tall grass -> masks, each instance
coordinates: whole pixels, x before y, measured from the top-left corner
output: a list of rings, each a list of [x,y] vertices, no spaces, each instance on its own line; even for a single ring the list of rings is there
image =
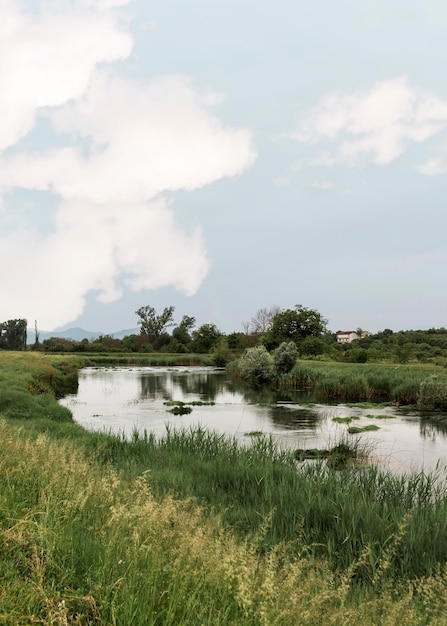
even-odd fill
[[[54,441],[43,435],[33,442],[21,430],[0,421],[0,436],[3,444],[0,453],[2,513],[0,521],[1,575],[0,613],[2,624],[113,624],[127,626],[146,624],[199,625],[262,624],[266,625],[331,624],[443,624],[447,577],[443,569],[426,579],[395,580],[392,585],[387,583],[388,562],[401,547],[406,519],[391,539],[375,569],[374,586],[362,587],[355,584],[356,576],[373,558],[367,545],[349,568],[334,572],[323,559],[313,557],[298,525],[294,542],[277,544],[269,550],[259,550],[270,523],[268,515],[250,540],[239,540],[224,523],[219,513],[209,514],[192,499],[178,499],[169,494],[161,499],[154,496],[147,473],[129,482],[110,466],[100,466],[88,459],[73,444]],[[181,436],[177,441],[178,446],[188,445]]]
[[[444,369],[433,366],[409,366],[357,364],[313,363],[306,362],[305,366],[299,362],[289,373],[282,376],[279,382],[281,386],[298,389],[312,389],[315,398],[321,400],[327,400],[357,402],[363,401],[380,402],[392,402],[407,405],[415,405],[418,401],[421,383],[434,373],[438,374],[440,379],[447,383],[447,374]]]

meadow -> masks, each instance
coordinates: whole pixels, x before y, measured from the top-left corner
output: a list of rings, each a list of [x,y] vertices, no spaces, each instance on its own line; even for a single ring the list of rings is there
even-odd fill
[[[255,437],[249,447],[206,430],[169,431],[159,440],[149,433],[135,434],[131,441],[105,433],[89,433],[74,423],[68,410],[58,404],[55,398],[76,385],[76,372],[83,362],[80,357],[0,352],[0,465],[1,505],[0,524],[1,559],[0,624],[223,624],[445,624],[447,593],[447,494],[444,474],[396,476],[370,466],[336,469],[322,460],[298,463],[294,454],[280,450],[267,437]]]

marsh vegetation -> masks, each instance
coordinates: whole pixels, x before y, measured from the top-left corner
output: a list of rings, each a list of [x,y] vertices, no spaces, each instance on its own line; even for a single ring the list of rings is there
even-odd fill
[[[298,461],[294,452],[282,449],[266,434],[251,437],[249,445],[203,428],[167,430],[163,436],[136,431],[131,438],[103,432],[89,432],[72,421],[69,411],[56,402],[54,390],[72,386],[75,364],[68,359],[1,353],[0,358],[0,403],[2,448],[0,458],[2,510],[0,536],[2,547],[0,613],[5,623],[114,624],[361,624],[444,624],[447,584],[447,500],[445,480],[441,472],[396,475],[373,466],[332,467],[324,458],[311,463]]]

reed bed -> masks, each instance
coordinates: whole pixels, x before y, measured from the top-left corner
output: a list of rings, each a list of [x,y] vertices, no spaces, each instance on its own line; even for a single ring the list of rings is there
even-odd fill
[[[447,373],[445,369],[436,366],[404,365],[338,364],[299,362],[290,372],[282,376],[279,381],[280,386],[297,389],[310,389],[316,399],[346,402],[391,402],[404,405],[416,405],[418,401],[421,383],[434,374],[442,381],[447,384]]]

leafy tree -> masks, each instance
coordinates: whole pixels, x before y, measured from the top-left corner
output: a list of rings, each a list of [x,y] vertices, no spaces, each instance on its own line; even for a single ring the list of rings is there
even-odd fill
[[[158,349],[162,344],[167,343],[162,336],[166,328],[173,325],[173,315],[175,308],[174,306],[166,307],[161,314],[157,314],[155,308],[149,305],[139,308],[136,312],[139,318],[138,324],[140,325],[140,334],[146,337],[147,342],[153,345],[155,349]],[[167,340],[169,343],[169,335]]]
[[[308,336],[300,342],[300,354],[311,357],[316,356],[330,352],[332,349],[330,345],[326,341],[320,337]]]
[[[215,346],[222,335],[215,325],[209,323],[201,326],[197,329],[193,331],[192,335],[193,339],[192,344],[192,350],[197,353],[209,353]]]
[[[109,335],[101,335],[91,342],[90,349],[94,351],[103,352],[119,352],[122,348],[122,341]]]
[[[191,330],[195,325],[196,319],[192,316],[184,315],[179,325],[174,329],[172,333],[172,337],[180,344],[187,348],[192,341]]]
[[[236,351],[238,350],[241,351],[249,347],[253,347],[258,343],[258,338],[251,335],[248,335],[242,332],[234,332],[227,335],[227,340],[229,348]]]
[[[12,319],[7,321],[0,323],[0,349],[19,351],[26,350],[27,334],[27,319]]]
[[[266,347],[270,349],[276,348],[283,342],[292,341],[299,346],[302,341],[307,337],[321,337],[326,331],[327,320],[316,310],[307,308],[300,305],[296,305],[295,309],[287,309],[276,314],[273,318],[271,326],[264,335],[263,342]]]

